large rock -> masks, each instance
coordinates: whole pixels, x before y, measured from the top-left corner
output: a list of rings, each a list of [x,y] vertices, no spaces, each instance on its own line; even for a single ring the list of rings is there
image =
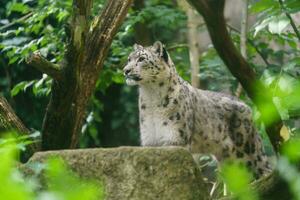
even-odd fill
[[[121,147],[119,148],[110,148],[54,151],[42,152],[35,153],[33,157],[29,160],[29,163],[36,162],[43,162],[48,158],[56,155],[62,157],[74,172],[76,172],[79,176],[103,181],[105,186],[106,199],[111,200],[170,200],[196,200],[209,199],[199,171],[190,153],[185,149],[177,147],[152,148],[132,147]]]

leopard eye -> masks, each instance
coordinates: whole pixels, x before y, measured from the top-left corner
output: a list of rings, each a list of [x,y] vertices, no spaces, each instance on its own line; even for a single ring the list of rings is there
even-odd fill
[[[141,62],[145,60],[145,57],[139,57],[138,61],[136,62]]]

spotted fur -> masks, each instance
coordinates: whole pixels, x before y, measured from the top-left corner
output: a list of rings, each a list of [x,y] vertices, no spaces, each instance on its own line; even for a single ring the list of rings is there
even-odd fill
[[[252,116],[250,108],[242,102],[231,96],[219,93],[196,89],[178,75],[174,65],[167,52],[159,41],[152,46],[148,47],[143,47],[139,45],[134,45],[134,51],[129,55],[128,62],[124,69],[127,85],[139,85],[140,138],[142,146],[159,146],[174,145],[183,146],[189,149],[193,153],[214,154],[217,159],[221,162],[226,159],[238,159],[245,163],[255,174],[258,177],[270,171],[269,163],[264,151],[261,139],[252,121]]]

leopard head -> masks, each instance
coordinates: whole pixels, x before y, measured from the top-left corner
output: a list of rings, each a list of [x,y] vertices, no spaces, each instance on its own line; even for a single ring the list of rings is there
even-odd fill
[[[133,52],[129,55],[127,63],[124,69],[124,75],[126,79],[126,83],[129,85],[140,85],[151,84],[156,82],[161,81],[166,79],[170,73],[170,68],[168,64],[169,62],[169,58],[168,54],[166,50],[161,42],[155,42],[152,46],[146,47],[139,45],[135,44]]]

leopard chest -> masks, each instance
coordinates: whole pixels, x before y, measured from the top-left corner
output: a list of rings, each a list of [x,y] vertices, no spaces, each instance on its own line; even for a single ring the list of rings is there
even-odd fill
[[[144,101],[142,104],[141,102],[139,107],[140,115],[140,126],[141,142],[142,146],[156,146],[173,145],[177,144],[180,139],[178,133],[177,129],[178,123],[173,123],[169,119],[170,115],[174,112],[174,108],[168,107],[158,106],[161,105],[157,102],[152,101]]]

